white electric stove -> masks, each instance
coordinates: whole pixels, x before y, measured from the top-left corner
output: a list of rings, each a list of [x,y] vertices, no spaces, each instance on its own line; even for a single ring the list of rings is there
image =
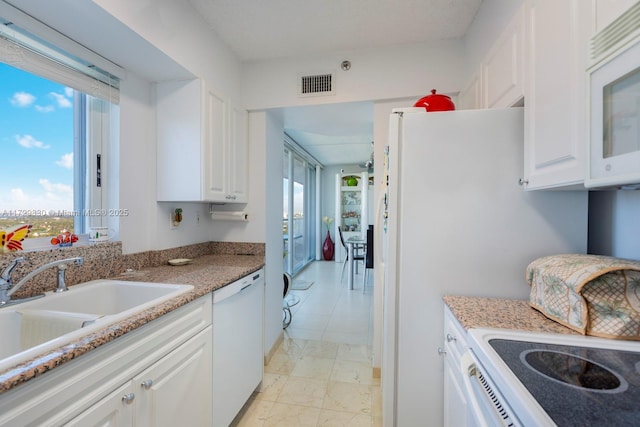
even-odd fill
[[[484,419],[479,412],[475,418],[481,420],[477,425],[493,425],[497,423],[516,426],[585,426],[640,425],[640,342],[616,340],[570,335],[531,333],[496,329],[470,329],[469,334],[470,352],[462,359],[469,377],[467,394],[470,398],[472,410],[484,407],[490,417]]]

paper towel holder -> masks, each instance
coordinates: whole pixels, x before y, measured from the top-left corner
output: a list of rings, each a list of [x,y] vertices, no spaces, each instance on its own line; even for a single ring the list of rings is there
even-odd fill
[[[210,213],[212,220],[237,221],[244,222],[248,222],[249,216],[247,212],[243,211],[238,211],[218,210],[214,209],[211,205]]]

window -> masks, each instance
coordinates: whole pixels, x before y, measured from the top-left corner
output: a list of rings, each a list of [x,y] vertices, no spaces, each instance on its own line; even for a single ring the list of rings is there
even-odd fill
[[[78,234],[87,232],[90,227],[107,226],[108,218],[106,166],[109,160],[105,154],[117,133],[118,95],[118,79],[113,75],[59,49],[17,27],[8,21],[0,18],[0,142],[3,148],[3,166],[0,170],[0,229],[8,229],[25,223],[33,226],[22,247],[26,249],[42,246],[49,247],[51,238],[65,229]]]

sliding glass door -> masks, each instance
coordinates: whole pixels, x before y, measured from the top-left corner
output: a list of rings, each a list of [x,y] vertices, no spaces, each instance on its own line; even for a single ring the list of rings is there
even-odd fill
[[[283,167],[283,240],[284,270],[293,275],[301,269],[314,258],[314,250],[317,239],[314,232],[315,216],[315,166],[311,165],[304,159],[289,148],[285,148]]]

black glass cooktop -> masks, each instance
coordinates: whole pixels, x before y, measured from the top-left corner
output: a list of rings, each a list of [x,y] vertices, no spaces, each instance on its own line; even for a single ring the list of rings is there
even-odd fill
[[[562,426],[640,426],[640,352],[613,350],[499,339],[491,339],[489,343],[555,423]]]

